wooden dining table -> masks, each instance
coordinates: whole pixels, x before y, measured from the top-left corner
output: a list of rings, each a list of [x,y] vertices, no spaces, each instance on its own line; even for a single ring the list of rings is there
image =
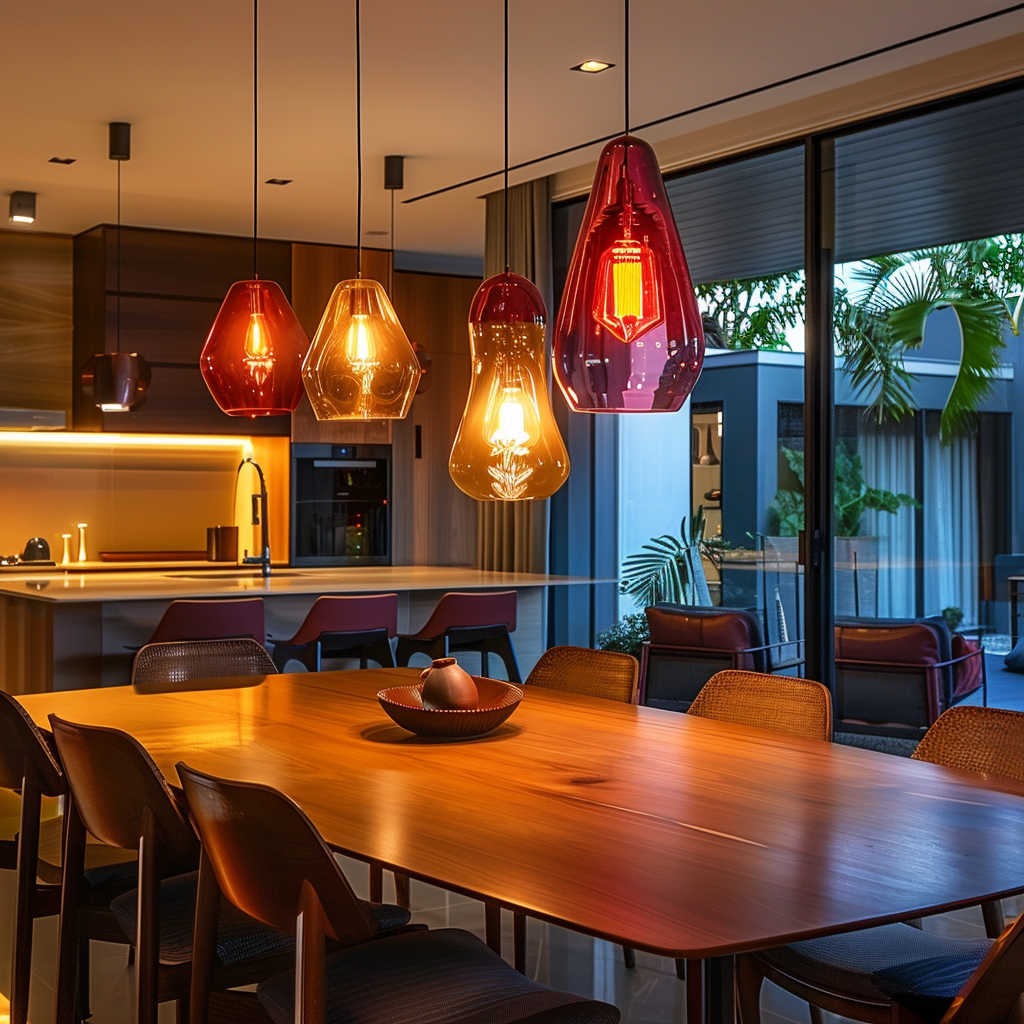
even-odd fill
[[[116,727],[138,738],[172,782],[178,760],[214,774],[276,786],[302,806],[333,849],[582,933],[669,957],[704,962],[703,985],[689,985],[690,1006],[715,1023],[733,1019],[731,957],[735,953],[969,905],[1024,890],[1024,787],[992,785],[936,766],[825,742],[794,739],[772,732],[529,686],[519,707],[506,723],[489,736],[456,742],[421,739],[392,724],[375,698],[379,689],[411,682],[417,670],[386,669],[277,675],[253,680],[214,680],[197,689],[143,694],[125,686],[19,697],[35,721],[46,728],[49,713],[72,721]]]

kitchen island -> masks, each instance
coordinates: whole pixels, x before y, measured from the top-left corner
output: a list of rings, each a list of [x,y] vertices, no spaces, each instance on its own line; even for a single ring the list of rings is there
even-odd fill
[[[0,576],[0,667],[3,689],[12,694],[128,684],[133,649],[146,643],[168,604],[175,599],[264,597],[268,637],[286,639],[294,633],[317,597],[325,594],[344,595],[395,592],[399,595],[399,632],[413,632],[422,626],[439,597],[447,591],[490,591],[514,589],[519,593],[517,630],[512,637],[524,677],[545,649],[545,607],[548,586],[584,586],[606,581],[540,574],[491,572],[468,567],[386,566],[295,569],[277,566],[266,580],[251,570],[225,568],[196,570],[186,567],[134,572],[76,572],[59,569]]]

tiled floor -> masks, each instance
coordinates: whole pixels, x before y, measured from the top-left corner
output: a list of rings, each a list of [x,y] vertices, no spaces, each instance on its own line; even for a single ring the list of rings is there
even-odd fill
[[[624,1024],[673,1024],[685,1022],[685,987],[676,977],[672,961],[640,952],[636,971],[624,970],[621,951],[611,944],[531,920],[528,932],[528,973],[547,984],[614,1002],[621,1010]],[[93,942],[92,1002],[95,1024],[128,1024],[132,1018],[132,970],[127,966],[125,947]],[[434,927],[461,926],[483,937],[483,913],[480,903],[416,882],[411,889],[416,920]],[[34,949],[30,1020],[36,1024],[46,1024],[51,1020],[56,937],[56,918],[37,921]],[[988,655],[989,705],[1024,710],[1024,676],[1004,671],[1001,657]],[[807,1005],[767,983],[762,996],[762,1024],[808,1024]],[[980,912],[971,910],[926,921],[927,929],[962,935],[983,935]],[[13,872],[0,872],[0,922],[13,921]],[[11,927],[0,927],[0,992],[8,993]],[[366,868],[348,860],[343,864],[355,888],[365,896]],[[161,1008],[161,1024],[170,1024],[175,1017],[170,1003]],[[505,915],[505,948],[511,951],[511,916]],[[980,703],[980,693],[970,703]]]
[[[532,920],[528,929],[529,974],[547,984],[613,1002],[621,1009],[623,1024],[672,1024],[685,1022],[684,984],[676,978],[672,961],[640,952],[636,971],[624,969],[621,950],[609,943],[582,936]],[[128,1024],[132,1019],[132,969],[127,966],[125,947],[93,942],[92,1001],[94,1024]],[[414,881],[412,892],[415,920],[433,927],[462,927],[483,936],[483,913],[480,903]],[[30,1020],[38,1024],[51,1021],[57,919],[51,918],[36,923]],[[807,1024],[809,1018],[806,1004],[767,984],[762,997],[762,1024]],[[927,922],[927,928],[965,935],[983,935],[979,911],[970,911]],[[3,872],[0,878],[0,920],[13,920],[13,872]],[[0,991],[8,992],[10,945],[10,928],[0,930]],[[346,860],[344,866],[357,891],[365,889],[366,869]],[[161,1024],[172,1024],[174,1017],[172,1004],[161,1006]],[[505,915],[505,948],[511,949],[511,916]]]

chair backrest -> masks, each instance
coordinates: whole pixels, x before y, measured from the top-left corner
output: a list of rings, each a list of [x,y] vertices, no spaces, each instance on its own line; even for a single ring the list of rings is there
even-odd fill
[[[298,914],[303,907],[305,887],[312,887],[324,911],[328,934],[347,945],[368,941],[375,931],[328,847],[303,811],[285,795],[264,785],[225,780],[200,772],[180,762],[176,767],[189,804],[191,815],[223,895],[234,905],[256,919],[288,933],[295,933]]]
[[[1024,782],[1024,713],[1000,708],[959,705],[944,712],[929,729],[912,755],[914,759],[968,772],[1004,777]]]
[[[51,715],[49,720],[75,806],[87,830],[104,844],[124,849],[137,849],[150,821],[154,843],[155,863],[163,876],[195,869],[199,847],[195,834],[163,776],[144,748],[131,736],[117,729],[70,723]]]
[[[739,670],[728,670],[717,673],[705,684],[689,709],[688,714],[706,718],[764,729],[806,739],[831,740],[832,732],[831,698],[828,689],[818,682],[792,677],[771,675]]]
[[[983,961],[961,989],[940,1024],[1004,1024],[1014,1018],[1010,1015],[1018,1008],[1024,984],[1024,914],[1022,914],[997,938]]]
[[[952,646],[950,630],[941,616],[917,619],[839,618],[835,619],[836,717],[841,720],[903,725],[912,729],[923,729],[935,721],[944,708],[947,694],[952,692],[953,673],[950,665]]]
[[[176,600],[171,602],[150,638],[149,643],[185,640],[221,639],[245,637],[252,638],[262,645],[265,641],[264,603],[261,597],[236,599]]]
[[[360,632],[387,627],[389,638],[397,635],[398,605],[398,594],[389,594],[338,596],[321,596],[315,602],[295,635],[285,643],[292,645],[301,645],[313,642],[323,633],[334,632]]]
[[[431,638],[439,636],[451,627],[478,627],[501,624],[505,624],[511,634],[516,628],[517,604],[517,590],[495,592],[449,592],[441,597],[424,626],[416,633],[418,637]]]
[[[745,610],[660,603],[645,609],[651,641],[645,646],[641,663],[641,701],[647,705],[685,712],[709,677],[726,668],[763,671],[767,668],[760,623],[756,616]]]
[[[253,677],[277,674],[278,670],[266,650],[255,640],[244,638],[231,640],[205,640],[156,643],[146,645],[138,651],[132,669],[132,684],[139,687],[156,686],[167,689],[167,684],[176,684],[196,680],[229,677]]]
[[[538,661],[526,680],[525,684],[588,695],[633,704],[637,696],[639,665],[636,659],[626,653],[558,645],[546,651]]]
[[[23,707],[15,698],[0,689],[0,788],[20,791],[29,773],[41,793],[48,796],[59,796],[65,792],[65,783],[61,767],[41,732]]]

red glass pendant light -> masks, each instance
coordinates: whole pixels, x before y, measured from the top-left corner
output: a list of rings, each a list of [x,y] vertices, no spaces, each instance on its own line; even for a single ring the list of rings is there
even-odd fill
[[[699,377],[704,357],[702,322],[656,156],[647,142],[626,134],[608,143],[601,154],[593,187],[573,255],[556,324],[553,351],[554,374],[572,410],[588,412],[670,412],[679,410]]]
[[[258,0],[253,0],[253,279],[235,283],[229,290],[206,339],[200,358],[200,367],[204,381],[221,410],[228,415],[254,417],[291,414],[300,403],[303,393],[301,372],[303,356],[310,342],[280,287],[276,282],[259,280],[257,272],[257,157],[258,153],[257,78]]]
[[[230,416],[288,415],[298,406],[303,394],[301,371],[303,355],[308,339],[279,285],[275,282],[255,279],[235,283],[229,290],[210,331],[200,357],[200,366],[204,380],[221,410]]]

